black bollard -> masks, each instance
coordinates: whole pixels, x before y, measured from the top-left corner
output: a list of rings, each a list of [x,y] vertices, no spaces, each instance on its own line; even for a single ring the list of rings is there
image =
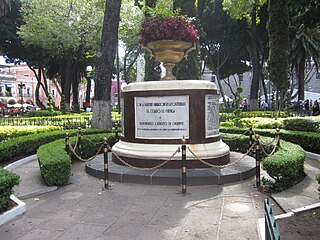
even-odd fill
[[[256,167],[256,186],[258,189],[261,185],[260,180],[260,161],[261,159],[260,144],[259,140],[260,136],[258,135],[256,135],[255,148]]]
[[[66,138],[65,136],[66,146],[66,151],[68,155],[70,151],[69,146],[70,142],[69,144],[69,134],[70,133],[66,132]]]
[[[184,137],[182,140],[182,162],[181,160],[182,166],[182,193],[185,194],[186,192],[186,169],[187,171],[186,166],[186,141]]]
[[[82,157],[82,141],[81,137],[82,135],[81,131],[81,127],[78,127],[78,146],[77,151],[78,157],[79,155],[81,159]]]
[[[118,122],[116,122],[115,125],[115,138],[117,142],[119,141],[118,130]]]
[[[280,129],[278,128],[276,128],[276,133],[275,134],[277,142],[277,148],[280,147]]]
[[[103,148],[104,156],[104,188],[107,189],[109,188],[109,181],[108,164],[108,153],[107,142],[107,138],[104,138]]]

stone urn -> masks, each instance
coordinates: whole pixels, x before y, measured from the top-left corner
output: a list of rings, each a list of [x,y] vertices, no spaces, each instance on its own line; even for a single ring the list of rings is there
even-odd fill
[[[173,75],[172,71],[176,63],[180,62],[183,58],[187,58],[188,54],[192,51],[196,49],[195,44],[193,44],[189,42],[182,41],[166,40],[161,40],[157,41],[154,41],[147,44],[145,48],[150,53],[151,57],[154,57],[157,61],[162,62],[166,70],[166,75],[160,80],[176,80],[175,76]]]

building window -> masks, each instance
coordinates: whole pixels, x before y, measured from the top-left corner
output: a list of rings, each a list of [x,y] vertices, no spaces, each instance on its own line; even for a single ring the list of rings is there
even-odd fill
[[[317,72],[316,75],[316,79],[319,80],[320,80],[320,72]]]
[[[56,90],[52,89],[52,94],[51,92],[52,97],[55,97],[55,91]]]
[[[30,75],[28,74],[24,74],[24,77],[30,77]]]
[[[30,96],[30,88],[27,88],[27,96]]]

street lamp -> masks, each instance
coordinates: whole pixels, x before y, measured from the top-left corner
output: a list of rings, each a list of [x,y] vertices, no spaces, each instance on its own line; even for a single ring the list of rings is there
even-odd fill
[[[21,100],[21,111],[23,115],[23,109],[24,111],[23,106],[23,88],[25,87],[25,83],[24,85],[21,81],[19,85],[18,83],[18,87],[20,88]]]

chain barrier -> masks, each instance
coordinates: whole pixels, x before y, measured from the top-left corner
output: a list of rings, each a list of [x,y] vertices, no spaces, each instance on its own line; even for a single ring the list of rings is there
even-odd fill
[[[276,140],[276,142],[274,146],[272,151],[270,152],[272,153],[267,153],[264,147],[267,146],[269,145],[264,145],[260,143],[262,142],[259,142],[259,144],[261,147],[262,152],[267,156],[272,156],[276,151],[278,144],[279,140],[279,136],[275,136],[277,137],[272,141]]]
[[[250,130],[246,130],[246,131],[239,135],[239,136],[231,138],[229,138],[227,139],[233,140],[237,140],[241,138],[243,136],[248,136],[246,135],[249,131]]]
[[[235,161],[224,165],[218,165],[209,163],[205,161],[200,158],[188,147],[187,148],[190,153],[202,163],[212,168],[212,167],[219,168],[223,168],[234,165],[235,164],[239,162],[245,158],[246,156],[250,156],[248,154],[252,151],[255,146],[255,144],[252,144],[250,148],[248,149],[246,153],[244,153],[242,157]]]
[[[132,165],[124,161],[119,155],[112,151],[112,149],[108,144],[107,147],[110,152],[111,151],[114,156],[122,163],[126,166],[127,166],[136,170],[146,171],[149,170],[153,170],[161,167],[167,163],[172,160],[172,159],[176,154],[180,152],[180,147],[178,147],[178,148],[168,159],[161,163],[153,167],[149,168],[140,168]]]
[[[71,152],[72,153],[76,156],[78,160],[85,162],[88,162],[93,160],[101,151],[103,147],[103,144],[102,144],[95,155],[87,159],[84,159],[77,154],[74,148],[70,145],[69,144],[69,149]]]

